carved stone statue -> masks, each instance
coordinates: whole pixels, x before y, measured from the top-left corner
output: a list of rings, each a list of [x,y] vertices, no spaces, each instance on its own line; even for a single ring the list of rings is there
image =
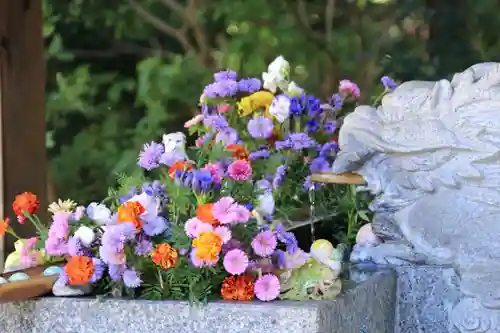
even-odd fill
[[[384,97],[379,108],[362,106],[346,117],[339,138],[340,152],[333,166],[333,173],[353,172],[363,178],[367,189],[376,196],[371,207],[375,214],[372,223],[373,232],[384,242],[378,245],[357,245],[351,257],[353,261],[371,261],[381,264],[403,264],[407,263],[445,265],[452,265],[460,278],[460,290],[464,296],[451,312],[452,323],[461,332],[500,332],[500,63],[481,63],[453,76],[452,81],[424,82],[406,82]]]

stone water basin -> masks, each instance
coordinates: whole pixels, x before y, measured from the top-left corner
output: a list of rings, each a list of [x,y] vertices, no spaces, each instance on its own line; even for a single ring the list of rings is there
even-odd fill
[[[151,301],[108,298],[67,298],[49,297],[14,303],[0,304],[0,331],[11,333],[47,332],[54,333],[64,332],[79,333],[132,333],[139,332],[158,333],[171,332],[194,333],[198,332],[211,333],[372,333],[388,333],[394,330],[394,310],[396,287],[396,274],[391,270],[367,270],[363,280],[345,280],[345,290],[335,301],[308,301],[304,302],[278,301],[267,303],[258,302],[240,303],[219,301],[198,307],[192,307],[187,302],[173,301]],[[355,272],[350,269],[348,274]]]

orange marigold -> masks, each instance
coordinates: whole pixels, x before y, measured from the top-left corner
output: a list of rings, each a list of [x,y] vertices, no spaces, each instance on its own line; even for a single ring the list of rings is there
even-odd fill
[[[245,147],[242,145],[235,144],[231,144],[226,147],[226,150],[231,152],[233,157],[235,157],[238,159],[244,160],[248,160],[249,156],[249,154]]]
[[[201,204],[197,205],[196,212],[196,216],[200,221],[214,225],[218,224],[218,221],[214,218],[213,213],[213,204],[211,203],[204,203],[206,204]]]
[[[36,213],[40,206],[40,203],[36,195],[30,192],[25,192],[20,194],[15,197],[15,200],[12,205],[14,212],[18,218],[18,221],[23,224],[27,217],[24,215],[23,210],[32,215]]]
[[[206,232],[201,232],[199,236],[192,241],[192,245],[196,250],[196,258],[203,261],[210,263],[214,263],[218,261],[219,257],[218,256],[221,250],[222,246],[222,239],[220,235],[215,232],[210,231]]]
[[[190,171],[194,168],[193,167],[189,162],[183,161],[180,161],[176,162],[169,168],[168,173],[171,179],[174,179],[177,171],[183,172],[186,171]]]
[[[9,228],[9,218],[5,218],[4,220],[0,221],[0,237],[3,237],[8,230]]]
[[[173,248],[170,244],[166,243],[162,243],[155,246],[155,248],[152,252],[152,261],[156,264],[160,266],[161,268],[166,269],[170,268],[176,265],[178,258],[178,254],[177,250]]]
[[[245,275],[241,275],[239,276],[231,276],[224,279],[222,284],[221,291],[221,296],[225,300],[251,301],[254,297],[254,286],[253,281],[251,276]]]
[[[91,258],[84,256],[72,256],[69,260],[65,267],[65,272],[68,278],[69,285],[83,285],[88,284],[93,275],[95,271],[95,266]]]
[[[139,202],[135,201],[126,202],[119,207],[117,211],[117,219],[118,223],[125,223],[129,222],[133,223],[139,232],[142,228],[142,222],[139,216],[145,212],[145,208]]]

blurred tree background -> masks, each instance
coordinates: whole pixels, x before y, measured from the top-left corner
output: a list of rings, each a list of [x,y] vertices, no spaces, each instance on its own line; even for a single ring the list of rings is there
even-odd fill
[[[359,84],[366,99],[377,90],[380,76],[388,75],[400,80],[442,78],[480,61],[500,61],[500,41],[497,36],[500,26],[500,0],[273,0],[44,0],[47,73],[47,99],[46,103],[47,143],[50,167],[50,199],[69,197],[82,203],[105,196],[108,186],[113,185],[116,172],[137,170],[134,163],[143,142],[159,138],[162,133],[180,130],[184,121],[196,113],[199,95],[215,70],[232,68],[244,76],[259,76],[271,60],[281,54],[291,63],[294,79],[319,97],[326,98],[336,91],[339,79],[348,78]]]

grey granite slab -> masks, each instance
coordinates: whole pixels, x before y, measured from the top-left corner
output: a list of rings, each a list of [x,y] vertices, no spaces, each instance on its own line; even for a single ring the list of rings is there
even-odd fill
[[[397,283],[397,289],[395,323],[395,333],[453,333],[458,332],[450,320],[450,314],[454,307],[459,302],[461,294],[458,285],[458,278],[453,268],[440,266],[422,266],[412,265],[408,266],[395,267],[398,276]]]
[[[394,271],[382,271],[375,274],[362,283],[348,290],[334,301],[328,302],[281,302],[261,303],[257,302],[245,303],[215,302],[195,309],[185,302],[128,300],[112,299],[100,300],[93,298],[45,298],[17,303],[0,304],[0,332],[4,333],[90,333],[127,333],[138,332],[157,333],[172,332],[193,333],[197,332],[212,333],[343,333],[390,333],[394,326],[394,312],[396,279]]]

